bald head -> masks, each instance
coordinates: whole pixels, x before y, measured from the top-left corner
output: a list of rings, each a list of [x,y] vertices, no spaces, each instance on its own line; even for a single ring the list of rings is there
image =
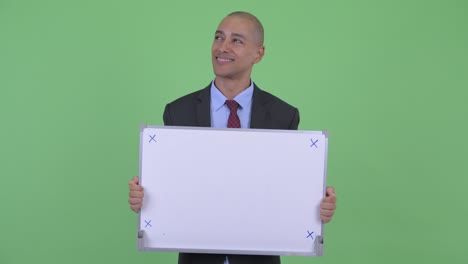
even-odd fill
[[[264,30],[263,26],[256,16],[253,15],[247,12],[239,11],[235,11],[237,12],[233,12],[226,16],[227,17],[234,16],[242,18],[248,20],[252,23],[254,30],[256,41],[258,45],[263,45],[264,39]]]

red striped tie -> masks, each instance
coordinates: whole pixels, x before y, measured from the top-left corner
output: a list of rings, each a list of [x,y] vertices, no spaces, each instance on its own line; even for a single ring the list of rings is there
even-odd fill
[[[230,110],[230,112],[228,120],[228,128],[241,128],[239,116],[237,114],[237,110],[239,106],[239,104],[234,100],[226,100],[225,104],[227,105]]]

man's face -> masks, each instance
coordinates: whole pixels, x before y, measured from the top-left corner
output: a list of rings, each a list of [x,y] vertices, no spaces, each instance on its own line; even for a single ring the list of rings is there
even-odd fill
[[[257,41],[254,25],[250,20],[236,16],[227,16],[221,23],[217,29],[212,47],[212,61],[214,73],[218,77],[233,79],[237,79],[250,78],[250,75],[253,65],[261,60],[264,52],[264,48],[262,44]]]

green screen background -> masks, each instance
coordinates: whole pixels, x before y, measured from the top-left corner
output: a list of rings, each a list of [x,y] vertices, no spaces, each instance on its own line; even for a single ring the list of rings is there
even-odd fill
[[[210,54],[214,30],[225,15],[236,10],[248,11],[258,16],[265,26],[266,54],[263,61],[254,68],[253,78],[259,86],[298,107],[301,114],[300,130],[330,130],[328,184],[335,186],[338,198],[335,218],[325,229],[325,256],[320,258],[282,257],[284,263],[468,263],[466,250],[468,229],[467,169],[468,1],[246,1],[64,1],[52,0],[34,1],[0,0],[0,172],[0,263],[176,263],[177,253],[136,252],[137,215],[129,210],[127,182],[138,173],[139,125],[161,125],[163,105],[178,97],[206,86],[213,77]]]

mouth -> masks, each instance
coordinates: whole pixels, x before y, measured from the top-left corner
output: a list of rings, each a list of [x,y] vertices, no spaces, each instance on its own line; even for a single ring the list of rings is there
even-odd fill
[[[224,58],[216,56],[216,58],[215,56],[217,62],[220,64],[226,64],[231,62],[235,60],[234,59],[226,58]]]

